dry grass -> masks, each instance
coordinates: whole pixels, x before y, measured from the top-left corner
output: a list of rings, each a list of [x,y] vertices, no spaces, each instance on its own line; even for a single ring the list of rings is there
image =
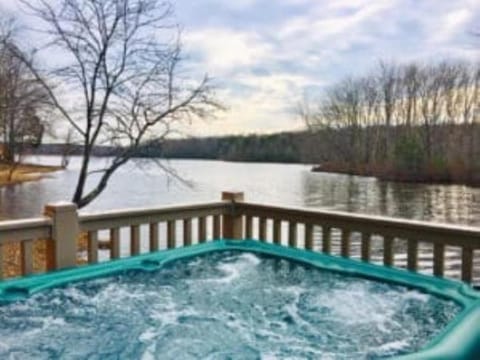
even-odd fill
[[[20,243],[5,244],[2,249],[3,253],[3,267],[2,269],[4,278],[8,278],[17,277],[22,275],[22,255]],[[33,267],[34,273],[41,273],[47,271],[49,261],[52,261],[47,257],[48,251],[47,247],[52,245],[51,240],[40,239],[42,240],[35,240],[33,246]],[[85,258],[81,256],[81,252],[85,252],[88,248],[88,238],[87,233],[81,233],[77,241],[77,250],[79,255],[77,258],[77,264],[85,264],[86,262]]]
[[[15,184],[31,181],[39,180],[47,173],[57,171],[63,169],[58,166],[52,166],[29,164],[23,164],[17,165],[10,180],[9,181],[9,176],[11,169],[11,165],[2,163],[0,163],[0,186]]]

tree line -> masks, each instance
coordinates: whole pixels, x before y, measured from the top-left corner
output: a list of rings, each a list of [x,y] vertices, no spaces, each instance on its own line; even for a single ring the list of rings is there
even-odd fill
[[[317,158],[315,153],[307,153],[307,143],[315,144],[315,136],[305,130],[301,132],[288,132],[266,135],[238,135],[215,137],[168,139],[164,141],[146,144],[139,148],[135,156],[137,158],[193,159],[206,159],[232,161],[260,162],[297,163],[316,163]],[[63,155],[65,151],[65,143],[43,144],[31,152],[35,154],[44,155]],[[102,157],[113,157],[123,149],[111,146],[98,146],[93,149],[92,155]],[[69,146],[69,155],[82,155],[82,146],[73,144]]]
[[[476,182],[480,181],[479,141],[480,137],[480,65],[461,61],[443,61],[432,64],[411,63],[400,65],[382,62],[366,76],[348,77],[329,87],[315,104],[304,104],[299,107],[299,112],[311,132],[318,134],[317,151],[322,153],[320,170],[376,175],[405,180],[422,180]]]

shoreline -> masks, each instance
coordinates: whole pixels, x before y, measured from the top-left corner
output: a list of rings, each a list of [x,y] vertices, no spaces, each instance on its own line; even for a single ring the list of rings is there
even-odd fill
[[[447,175],[441,176],[436,176],[425,174],[409,174],[390,171],[376,171],[369,169],[362,169],[352,170],[351,168],[329,164],[325,166],[316,165],[311,168],[311,172],[318,173],[326,173],[348,175],[353,176],[372,177],[382,181],[388,181],[402,183],[433,185],[461,185],[476,188],[480,188],[480,179],[476,180],[465,179],[459,178],[458,180]]]
[[[10,180],[9,175],[11,170],[11,166],[7,164],[0,163],[0,187],[21,184],[27,182],[36,181],[40,180],[50,173],[58,171],[64,169],[60,166],[43,165],[39,164],[25,163],[18,164],[13,172]]]

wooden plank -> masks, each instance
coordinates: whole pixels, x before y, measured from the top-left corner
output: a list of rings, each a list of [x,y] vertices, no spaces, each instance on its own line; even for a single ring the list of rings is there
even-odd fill
[[[24,275],[28,275],[33,273],[33,240],[27,240],[21,242],[21,262],[22,274]]]
[[[45,248],[46,258],[46,270],[49,271],[55,270],[55,244],[53,240],[51,239],[47,239],[45,240],[45,244],[46,250]]]
[[[417,271],[418,267],[418,241],[413,239],[408,239],[407,242],[407,269],[411,271]]]
[[[290,221],[289,224],[289,228],[288,243],[290,247],[294,247],[294,248],[298,247],[297,240],[297,223],[295,222]]]
[[[273,224],[273,242],[276,244],[281,244],[281,220],[277,219],[274,219]]]
[[[308,250],[313,250],[313,237],[314,229],[313,224],[309,223],[308,223],[306,224],[305,225],[305,248]]]
[[[245,227],[246,225],[245,232],[245,238],[248,239],[253,239],[253,217],[251,216],[246,216],[245,219]]]
[[[445,246],[442,244],[434,244],[433,252],[433,272],[435,276],[443,276],[444,274],[445,251]]]
[[[206,218],[207,220],[207,218],[203,216],[198,218],[198,234],[199,242],[201,243],[205,243],[207,239]]]
[[[130,227],[131,237],[131,255],[136,255],[140,254],[140,226],[138,225],[133,225]]]
[[[341,256],[346,257],[350,257],[350,251],[351,235],[351,231],[348,229],[342,229],[341,242]]]
[[[116,259],[120,258],[120,232],[119,228],[111,228],[110,231],[111,253],[111,257],[112,259]]]
[[[265,217],[261,217],[259,220],[259,240],[265,242],[267,239],[267,220]]]
[[[149,225],[149,246],[150,252],[155,252],[159,250],[159,230],[158,223],[154,222]]]
[[[216,240],[220,239],[222,237],[221,232],[221,215],[213,215],[213,239]]]
[[[364,231],[361,235],[361,259],[366,262],[370,262],[371,256],[371,234]]]
[[[184,246],[190,246],[192,243],[192,220],[189,218],[183,220],[183,240]]]
[[[0,244],[0,279],[1,281],[4,277],[4,270],[3,272],[4,264],[4,256],[3,251],[4,245]]]
[[[223,234],[223,238],[233,240],[238,240],[243,238],[243,218],[242,214],[238,214],[238,212],[234,211],[233,206],[230,212],[231,213],[227,213],[222,216],[223,224],[222,223]]]
[[[322,251],[325,253],[330,254],[331,252],[331,227],[327,226],[322,226]]]
[[[167,247],[168,249],[175,248],[176,246],[176,222],[175,220],[171,220],[167,222]]]
[[[88,261],[90,264],[97,263],[98,261],[98,232],[96,231],[89,231],[88,234]]]
[[[469,283],[472,282],[473,274],[473,250],[470,248],[463,247],[465,248],[462,248],[462,280]]]
[[[383,237],[384,242],[383,257],[383,262],[385,266],[392,266],[393,264],[394,258],[393,249],[394,239],[392,236],[388,235]]]

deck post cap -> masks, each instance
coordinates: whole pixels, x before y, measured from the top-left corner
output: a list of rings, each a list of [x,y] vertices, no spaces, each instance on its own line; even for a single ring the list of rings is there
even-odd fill
[[[77,206],[75,203],[63,201],[52,203],[45,205],[44,210],[44,214],[46,215],[55,213],[70,212],[76,212],[77,210]]]
[[[227,191],[223,191],[222,194],[222,200],[225,201],[240,202],[244,201],[244,193],[242,192]]]

